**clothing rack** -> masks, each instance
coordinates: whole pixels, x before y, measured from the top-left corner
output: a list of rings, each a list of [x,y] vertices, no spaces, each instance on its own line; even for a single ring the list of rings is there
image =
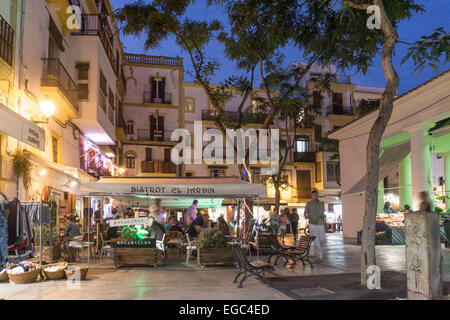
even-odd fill
[[[20,205],[39,205],[39,215],[40,221],[39,225],[40,231],[40,237],[39,242],[40,246],[39,263],[41,266],[42,264],[42,253],[43,249],[42,244],[42,224],[43,226],[42,219],[42,211],[43,205],[48,205],[53,204],[56,202],[54,201],[44,201],[40,200],[42,201],[20,201]],[[52,234],[51,221],[50,224],[50,245],[52,245]]]

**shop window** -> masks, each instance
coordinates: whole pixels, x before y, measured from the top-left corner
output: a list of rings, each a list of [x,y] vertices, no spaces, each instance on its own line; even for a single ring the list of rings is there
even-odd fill
[[[136,157],[135,153],[133,152],[128,152],[126,155],[126,167],[130,169],[135,169]]]
[[[130,120],[128,120],[127,123],[127,134],[131,134],[130,135],[134,134],[134,121]]]

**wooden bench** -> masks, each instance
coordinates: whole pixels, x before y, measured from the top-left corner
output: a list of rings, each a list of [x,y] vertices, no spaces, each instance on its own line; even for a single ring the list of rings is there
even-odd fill
[[[232,247],[233,253],[239,267],[239,271],[234,280],[233,283],[237,283],[239,278],[243,273],[243,276],[239,283],[238,288],[242,288],[243,282],[251,276],[255,276],[269,286],[271,285],[265,276],[265,272],[270,272],[274,270],[273,266],[271,264],[261,260],[253,260],[249,261],[238,244]]]
[[[268,264],[275,255],[276,259],[273,265],[276,265],[280,256],[285,260],[284,264],[286,265],[292,259],[292,266],[295,266],[298,261],[302,261],[303,265],[306,265],[305,260],[312,266],[312,263],[309,259],[309,254],[311,247],[312,243],[316,237],[308,235],[302,235],[299,240],[296,247],[285,247],[280,244],[275,236],[270,237],[271,248],[271,252],[269,255]]]

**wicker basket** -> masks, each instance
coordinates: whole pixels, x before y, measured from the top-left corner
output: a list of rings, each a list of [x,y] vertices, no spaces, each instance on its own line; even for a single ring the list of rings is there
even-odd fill
[[[87,276],[87,275],[89,268],[88,266],[81,266],[83,267],[79,267],[80,271],[80,280],[86,280]],[[74,269],[67,269],[67,268],[63,271],[65,271],[66,278],[68,279],[77,271]]]
[[[9,282],[15,284],[26,284],[34,282],[37,279],[41,272],[41,268],[38,264],[38,267],[34,270],[18,274],[12,274],[11,271],[12,268],[7,269],[7,274],[9,278]]]
[[[61,262],[59,263],[49,264],[42,267],[42,270],[46,280],[56,280],[63,279],[65,276],[65,270],[67,269],[68,265],[68,263],[66,262]],[[53,272],[49,271],[44,270],[49,267],[53,267],[54,266],[61,266],[64,268],[63,269],[56,271]]]
[[[8,275],[6,271],[6,269],[5,269],[1,271],[0,272],[0,282],[4,282],[8,281]]]

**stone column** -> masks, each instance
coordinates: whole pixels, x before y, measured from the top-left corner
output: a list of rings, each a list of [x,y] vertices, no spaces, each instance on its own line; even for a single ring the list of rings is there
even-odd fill
[[[430,197],[432,197],[431,190],[431,162],[429,146],[429,136],[427,130],[422,127],[416,127],[410,131],[411,143],[411,162],[412,184],[412,189],[413,209],[418,211],[420,203],[419,192],[425,191],[429,193]]]
[[[405,219],[406,253],[407,285],[408,299],[413,300],[433,300],[442,299],[442,286],[441,263],[442,258],[439,228],[439,215],[431,212],[416,212],[407,214]]]
[[[379,213],[383,213],[384,211],[384,180],[382,179],[378,184],[378,199],[377,212]]]
[[[400,208],[403,208],[407,203],[412,209],[412,194],[411,183],[412,185],[411,176],[411,155],[406,156],[400,163],[399,168],[399,194]]]
[[[444,175],[445,182],[445,186],[446,196],[450,197],[450,153],[447,153],[443,155],[444,159],[444,165],[445,177]],[[445,202],[447,212],[449,209],[450,211],[450,199],[447,198]]]

